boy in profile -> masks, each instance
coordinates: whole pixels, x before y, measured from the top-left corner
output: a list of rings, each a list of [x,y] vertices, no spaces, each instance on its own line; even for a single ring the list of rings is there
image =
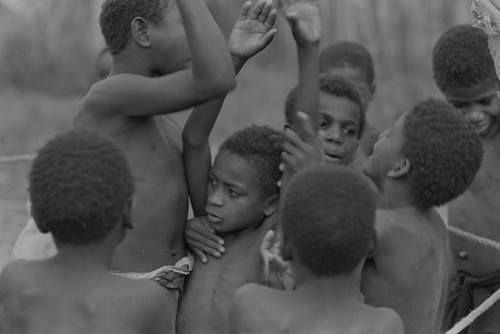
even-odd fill
[[[480,139],[465,118],[450,105],[440,100],[429,99],[419,103],[411,110],[400,117],[390,130],[382,133],[364,167],[365,174],[371,178],[378,190],[378,208],[375,227],[376,231],[375,251],[366,260],[363,270],[361,290],[368,305],[391,307],[401,316],[407,334],[420,334],[439,333],[445,302],[448,266],[449,262],[447,228],[434,207],[444,204],[462,194],[471,183],[481,163],[482,149]]]
[[[57,248],[57,254],[45,260],[17,260],[5,266],[0,276],[0,332],[13,334],[46,333],[172,333],[175,325],[168,314],[175,314],[175,310],[164,297],[162,290],[156,283],[149,281],[135,281],[109,274],[108,270],[117,246],[133,226],[130,217],[134,187],[132,174],[124,154],[114,143],[98,135],[86,132],[68,132],[49,141],[39,152],[30,171],[29,186],[32,213],[39,231],[52,234]]]
[[[281,200],[279,220],[283,229],[284,239],[283,253],[286,259],[290,261],[296,280],[295,291],[284,291],[252,284],[245,285],[237,291],[231,305],[229,317],[229,333],[366,333],[403,334],[403,325],[398,315],[390,309],[372,307],[364,304],[360,289],[361,274],[365,257],[373,238],[375,213],[377,204],[376,195],[364,178],[347,167],[338,165],[321,164],[305,169],[294,176],[290,181]]]
[[[203,265],[198,257],[194,270],[187,281],[186,289],[181,302],[177,320],[177,333],[227,333],[227,317],[230,301],[236,289],[249,282],[264,283],[263,266],[259,248],[263,237],[274,224],[273,216],[277,206],[279,191],[277,183],[281,176],[280,168],[283,139],[282,133],[269,127],[253,126],[237,132],[226,139],[221,146],[209,175],[208,194],[206,213],[209,227],[224,239],[226,252],[220,259],[214,259]]]
[[[94,84],[81,103],[79,111],[74,120],[74,128],[93,130],[111,138],[123,149],[130,163],[135,182],[136,198],[132,214],[136,227],[117,249],[111,265],[112,269],[135,278],[156,277],[176,300],[183,284],[183,275],[188,274],[192,264],[185,256],[183,232],[188,210],[188,196],[182,156],[181,129],[169,115],[158,117],[192,107],[226,93],[235,85],[234,68],[226,43],[217,25],[202,0],[106,0],[103,5],[99,20],[105,41],[114,61],[108,78]]]
[[[448,101],[452,105],[467,118],[481,138],[484,151],[483,162],[469,189],[461,196],[449,204],[449,224],[478,236],[500,242],[500,229],[498,223],[500,212],[500,168],[500,102],[498,94],[500,85],[495,73],[495,62],[500,63],[500,59],[492,59],[488,45],[488,37],[482,30],[466,25],[459,25],[445,32],[436,43],[433,54],[433,70],[435,83]],[[455,269],[443,325],[446,329],[451,327],[483,302],[500,287],[500,251],[455,234],[450,233],[450,243]],[[500,303],[495,303],[469,326],[467,333],[500,332]]]
[[[350,82],[356,86],[359,91],[365,115],[368,112],[369,104],[372,100],[376,90],[374,64],[372,56],[366,47],[356,42],[342,41],[325,48],[321,53],[320,58],[320,72],[340,77]],[[359,168],[363,165],[366,159],[372,152],[374,143],[377,141],[380,131],[370,124],[366,123],[359,142],[361,148],[357,150],[355,163]]]

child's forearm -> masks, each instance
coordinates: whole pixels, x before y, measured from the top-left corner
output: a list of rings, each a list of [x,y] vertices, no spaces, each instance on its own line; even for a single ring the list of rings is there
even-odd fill
[[[315,128],[316,128],[317,120],[319,93],[319,82],[318,78],[319,74],[319,43],[315,43],[302,46],[298,46],[297,48],[299,64],[299,80],[296,99],[296,111],[301,111],[308,114]]]
[[[230,55],[224,37],[205,4],[203,0],[177,0],[191,54],[192,70],[196,82],[198,82],[201,89],[214,91],[214,96],[228,91],[235,86],[235,75]]]

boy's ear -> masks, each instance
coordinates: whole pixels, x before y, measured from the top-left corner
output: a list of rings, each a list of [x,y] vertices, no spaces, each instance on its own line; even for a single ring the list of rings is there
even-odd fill
[[[399,178],[409,173],[411,167],[410,165],[410,161],[407,159],[402,159],[390,170],[386,173],[389,178]]]
[[[122,219],[122,225],[127,229],[133,229],[134,227],[134,225],[131,219],[131,212],[133,204],[133,199],[131,198],[128,203],[124,211]]]
[[[34,212],[32,206],[30,206],[30,215],[33,219],[35,223],[35,224],[38,229],[42,234],[46,234],[50,232],[50,230],[46,227],[41,224],[38,223],[38,220],[35,213]]]
[[[374,93],[375,95],[376,89],[377,87],[375,83],[374,83],[370,85],[370,91],[371,95],[370,100],[374,99],[373,98]]]
[[[268,199],[264,209],[264,213],[266,217],[268,217],[274,214],[276,211],[278,204],[279,199],[279,195],[277,194],[272,196]]]
[[[146,48],[150,47],[151,45],[151,41],[148,34],[148,24],[146,20],[145,20],[141,17],[136,17],[132,20],[131,25],[131,33],[134,40],[142,46]]]

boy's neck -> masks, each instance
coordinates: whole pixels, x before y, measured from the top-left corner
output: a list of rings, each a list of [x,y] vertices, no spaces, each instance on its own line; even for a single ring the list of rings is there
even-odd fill
[[[72,268],[76,271],[81,270],[81,271],[98,270],[107,271],[110,267],[114,253],[115,247],[111,247],[110,245],[103,242],[98,243],[93,243],[88,245],[78,246],[61,244],[57,244],[57,253],[53,258],[54,261],[67,268]]]
[[[400,208],[408,207],[412,207],[414,206],[412,202],[407,188],[406,183],[399,181],[395,181],[391,179],[386,179],[381,185],[377,183],[378,197],[378,208],[385,210],[392,210]]]
[[[122,51],[121,53],[113,57],[113,64],[110,72],[110,76],[127,73],[128,74],[135,74],[150,77],[154,75],[147,63],[146,56],[144,55],[133,55],[129,53],[133,52]],[[138,58],[144,61],[137,61]]]
[[[292,265],[294,274],[295,274],[296,290],[311,295],[317,295],[317,299],[340,300],[347,301],[364,302],[364,298],[360,291],[362,263],[349,273],[344,273],[333,276],[329,275],[317,275],[301,265],[296,267]]]

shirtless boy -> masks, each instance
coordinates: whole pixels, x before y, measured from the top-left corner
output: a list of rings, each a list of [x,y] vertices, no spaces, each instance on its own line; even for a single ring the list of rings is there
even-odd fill
[[[363,177],[345,166],[321,164],[303,170],[292,178],[282,198],[279,220],[284,232],[284,253],[291,264],[296,280],[296,289],[292,291],[284,291],[252,284],[245,285],[236,292],[229,314],[229,333],[366,333],[403,334],[403,324],[398,315],[390,309],[372,307],[364,304],[360,289],[361,274],[364,260],[373,237],[376,206],[376,195]]]
[[[401,316],[407,334],[430,334],[439,333],[445,301],[449,255],[446,225],[433,207],[446,203],[463,193],[471,183],[481,163],[482,149],[480,138],[464,117],[445,102],[430,98],[419,103],[410,111],[402,115],[389,131],[383,132],[374,147],[374,151],[364,167],[364,173],[373,180],[378,190],[378,209],[376,219],[376,249],[367,259],[363,271],[361,289],[368,305],[391,307]]]
[[[479,29],[464,25],[452,28],[443,34],[434,47],[433,60],[434,80],[447,100],[469,120],[481,138],[484,151],[483,163],[469,189],[461,196],[449,204],[449,221],[450,225],[483,237],[500,242],[500,226],[497,221],[500,214],[500,135],[500,101],[497,94],[500,88],[493,61],[488,48],[488,36]],[[449,328],[479,305],[500,287],[500,252],[494,249],[451,233],[450,244],[456,269],[447,307],[445,327]],[[500,304],[496,303],[469,326],[467,333],[475,333],[500,332]]]
[[[188,196],[182,156],[181,129],[169,115],[158,117],[192,107],[226,93],[235,86],[234,67],[223,36],[202,0],[149,0],[145,1],[125,0],[105,0],[99,20],[108,49],[113,57],[113,65],[109,77],[93,85],[81,104],[74,122],[75,129],[91,129],[112,138],[124,151],[130,163],[135,182],[136,196],[132,214],[136,227],[117,249],[111,265],[112,270],[129,273],[130,277],[140,278],[161,277],[160,283],[171,290],[175,299],[182,288],[183,279],[172,278],[173,273],[188,274],[191,264],[186,260],[183,233],[188,210]],[[186,68],[190,61],[192,68]]]
[[[206,211],[210,227],[225,240],[226,254],[219,259],[214,259],[203,265],[198,257],[193,273],[188,280],[185,293],[182,299],[177,320],[177,333],[225,333],[227,329],[227,317],[230,301],[235,291],[247,282],[263,283],[263,265],[259,250],[262,238],[274,223],[273,215],[277,206],[279,190],[276,184],[282,175],[278,168],[281,161],[283,138],[282,133],[267,127],[253,126],[237,132],[225,140],[221,146],[210,173]]]
[[[362,45],[358,43],[347,41],[341,41],[326,48],[321,52],[320,59],[320,72],[342,77],[342,78],[351,82],[358,88],[363,106],[364,112],[368,112],[369,104],[372,100],[376,90],[374,65],[372,56],[368,50]],[[363,165],[367,157],[372,154],[373,146],[378,138],[380,131],[367,122],[360,140],[360,149],[357,150],[356,165],[360,167]]]
[[[69,132],[49,141],[40,151],[32,166],[29,178],[29,192],[32,205],[32,213],[40,232],[51,233],[57,248],[57,254],[49,259],[39,260],[18,260],[6,265],[0,276],[0,332],[12,334],[63,333],[85,334],[124,333],[172,333],[175,325],[167,314],[175,314],[175,306],[169,305],[160,287],[152,281],[136,281],[109,274],[108,270],[116,247],[133,225],[130,219],[134,181],[125,155],[114,143],[95,134],[84,132]]]

